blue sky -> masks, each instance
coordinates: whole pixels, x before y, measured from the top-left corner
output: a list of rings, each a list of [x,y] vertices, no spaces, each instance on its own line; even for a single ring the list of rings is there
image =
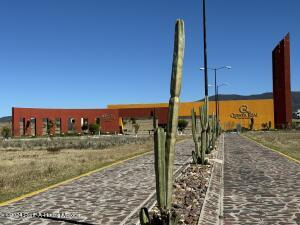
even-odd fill
[[[169,90],[173,47],[174,25],[177,17],[184,19],[186,31],[186,44],[181,101],[193,101],[202,98],[204,94],[203,83],[203,72],[198,69],[203,66],[202,15],[201,0],[182,1],[176,0],[130,0],[126,1],[122,0],[51,0],[46,1],[34,0],[1,0],[0,5],[0,69],[1,83],[0,116],[11,115],[11,107],[88,108],[105,108],[107,104],[131,103],[167,102],[169,98]],[[207,0],[207,11],[208,64],[212,67],[216,66],[231,65],[233,70],[223,70],[218,73],[219,83],[227,82],[231,85],[221,88],[220,93],[232,93],[246,95],[272,91],[272,68],[271,53],[276,44],[289,32],[291,36],[291,69],[292,89],[300,91],[300,30],[299,25],[300,0],[269,0],[265,1],[257,0],[246,1],[236,0]],[[213,82],[213,74],[209,73],[209,83]],[[213,87],[208,90],[213,95]]]

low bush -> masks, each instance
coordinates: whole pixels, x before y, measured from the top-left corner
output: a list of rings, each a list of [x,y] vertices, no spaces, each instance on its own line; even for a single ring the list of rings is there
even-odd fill
[[[99,124],[89,124],[89,128],[88,126],[89,131],[92,135],[97,134],[99,131]]]
[[[181,119],[179,120],[178,121],[178,130],[182,132],[184,131],[184,130],[188,125],[188,121],[186,120]]]
[[[3,127],[1,130],[1,136],[6,139],[11,136],[11,129],[8,127]]]

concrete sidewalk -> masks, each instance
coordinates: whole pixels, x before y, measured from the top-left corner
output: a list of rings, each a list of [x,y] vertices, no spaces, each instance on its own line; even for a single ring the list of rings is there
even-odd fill
[[[155,177],[153,161],[153,153],[136,158],[95,173],[89,176],[83,177],[68,184],[60,186],[39,194],[35,196],[24,199],[6,206],[0,207],[0,225],[10,224],[23,225],[28,224],[32,225],[61,224],[110,224],[114,225],[118,224],[123,220],[146,199],[155,189]],[[176,144],[176,155],[175,170],[182,166],[190,157],[194,144],[192,140],[188,140]],[[34,214],[42,215],[48,218],[29,217]],[[24,217],[20,218],[17,213],[23,213]]]

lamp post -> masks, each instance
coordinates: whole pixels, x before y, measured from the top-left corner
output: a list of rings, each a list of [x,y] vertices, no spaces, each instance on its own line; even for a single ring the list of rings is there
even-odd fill
[[[216,96],[217,100],[216,104],[217,102],[216,107],[217,110],[216,111],[217,121],[219,121],[219,114],[220,110],[219,105],[219,90],[218,92],[219,88],[219,87],[223,86],[227,86],[230,84],[226,83],[222,83],[216,86]]]
[[[214,75],[215,89],[215,111],[217,119],[218,119],[218,109],[217,104],[218,106],[217,90],[217,71],[223,69],[231,69],[231,66],[221,66],[223,67],[211,68],[207,68],[208,70],[212,70],[214,71]],[[200,68],[200,70],[205,70],[205,68]]]
[[[204,76],[205,90],[205,101],[206,113],[205,118],[206,116],[206,121],[208,121],[209,104],[208,103],[208,79],[207,62],[207,50],[206,33],[206,13],[205,0],[202,0],[203,20],[203,32],[204,50],[204,72],[205,78]]]

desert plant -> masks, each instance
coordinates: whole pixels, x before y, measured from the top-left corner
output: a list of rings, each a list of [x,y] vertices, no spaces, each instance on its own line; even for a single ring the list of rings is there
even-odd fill
[[[82,125],[81,128],[82,131],[87,131],[89,127],[88,124],[87,125],[86,123]]]
[[[172,192],[173,184],[174,155],[175,150],[176,134],[178,122],[179,97],[181,88],[183,59],[184,55],[184,24],[183,20],[177,20],[175,28],[175,35],[173,59],[171,82],[169,106],[167,129],[166,134],[163,128],[156,128],[154,137],[155,147],[155,165],[156,187],[158,206],[160,210],[160,224],[164,224],[173,225],[177,224],[178,219],[175,213],[171,211]],[[146,208],[143,208],[140,212],[140,220],[141,224],[150,224],[152,223]]]
[[[136,124],[133,124],[135,134],[137,135],[137,134],[139,130],[140,126],[138,123],[134,123]]]
[[[93,135],[98,133],[99,131],[99,125],[97,124],[89,124],[88,127],[89,132]]]
[[[201,150],[200,152],[201,144],[201,137],[200,132],[198,128],[197,121],[196,113],[193,107],[191,114],[192,116],[192,132],[193,138],[195,145],[195,151],[192,151],[192,155],[193,163],[197,164],[201,163]]]
[[[211,129],[212,131],[210,144],[211,148],[211,150],[214,149],[217,136],[217,128],[216,117],[213,113],[211,120]]]
[[[178,130],[182,132],[183,132],[188,125],[188,121],[183,119],[179,119],[181,120],[178,120]]]
[[[204,104],[201,108],[200,113],[201,128],[201,164],[203,165],[206,163],[205,158],[205,154],[207,150],[207,142],[206,142],[208,126],[208,115],[207,117],[208,110],[207,108],[208,98],[209,97],[205,96],[205,100]]]
[[[10,128],[5,126],[5,128],[4,126],[1,130],[1,136],[6,139],[11,136],[11,129]]]
[[[250,124],[249,129],[252,130],[253,130],[254,123],[254,119],[253,116],[250,120]]]
[[[130,120],[132,124],[136,124],[136,119],[135,118],[131,118]]]
[[[51,130],[54,126],[54,124],[52,120],[48,120],[47,125],[47,134],[50,135],[51,134]]]

